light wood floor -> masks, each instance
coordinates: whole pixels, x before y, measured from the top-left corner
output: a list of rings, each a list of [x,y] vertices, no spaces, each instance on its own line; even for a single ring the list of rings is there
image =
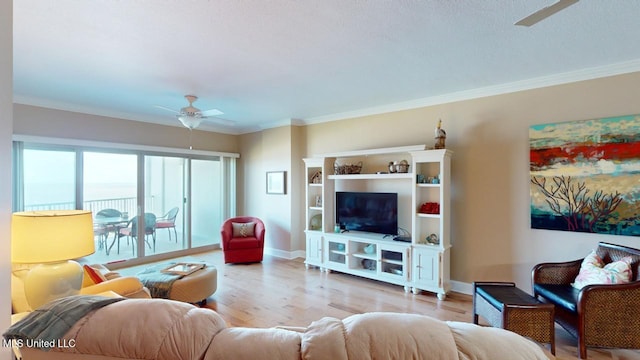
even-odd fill
[[[312,322],[326,316],[342,319],[354,314],[377,311],[413,313],[427,315],[443,320],[472,322],[472,299],[469,295],[450,293],[444,301],[439,301],[434,294],[425,292],[419,295],[404,292],[402,287],[335,272],[326,273],[314,268],[306,270],[302,259],[286,260],[265,256],[263,263],[251,264],[224,264],[220,250],[191,256],[215,265],[218,270],[218,287],[216,293],[208,299],[205,307],[215,310],[226,320],[229,326],[266,328],[280,325],[299,326],[306,326]],[[576,341],[561,328],[556,327],[556,355],[558,359],[576,359]],[[640,359],[640,351],[595,349],[588,349],[589,359],[610,359],[623,360]]]

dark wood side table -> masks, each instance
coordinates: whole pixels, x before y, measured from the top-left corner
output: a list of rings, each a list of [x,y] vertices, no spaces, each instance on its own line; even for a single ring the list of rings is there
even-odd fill
[[[473,309],[473,323],[478,325],[478,317],[482,316],[491,326],[505,329],[519,334],[541,343],[549,344],[551,353],[555,356],[554,305],[543,303],[515,286],[513,282],[474,282]]]

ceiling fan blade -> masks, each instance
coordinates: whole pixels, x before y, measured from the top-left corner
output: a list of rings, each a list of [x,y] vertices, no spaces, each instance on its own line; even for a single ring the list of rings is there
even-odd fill
[[[173,112],[179,114],[182,112],[176,110],[161,106],[157,105],[153,105],[157,108],[168,111]]]
[[[564,9],[578,2],[580,0],[559,0],[559,1],[549,6],[543,8],[522,19],[514,24],[520,26],[525,26],[529,27]]]
[[[230,126],[234,126],[238,123],[235,121],[217,117],[216,117],[211,116],[206,118],[206,121],[221,124],[219,125]]]
[[[206,117],[210,117],[223,114],[223,112],[217,109],[209,109],[211,110],[202,111],[200,112],[202,116]]]

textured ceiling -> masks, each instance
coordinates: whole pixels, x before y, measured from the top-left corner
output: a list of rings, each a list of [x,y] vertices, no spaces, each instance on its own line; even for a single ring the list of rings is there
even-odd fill
[[[203,122],[202,129],[235,134],[292,122],[309,123],[415,104],[438,103],[459,94],[481,94],[501,88],[551,83],[556,79],[579,79],[640,70],[640,1],[614,1],[584,0],[531,27],[513,26],[514,22],[555,0],[178,0],[85,1],[81,0],[14,0],[14,99],[18,103],[180,126],[174,114],[155,105],[178,109],[188,104],[182,95],[193,93],[201,98],[193,105],[203,110],[216,108],[225,113],[219,117],[237,122],[232,128],[212,122]]]

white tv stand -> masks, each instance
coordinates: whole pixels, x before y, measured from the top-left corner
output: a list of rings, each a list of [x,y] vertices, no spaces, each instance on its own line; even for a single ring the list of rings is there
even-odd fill
[[[395,241],[390,237],[384,237],[384,235],[360,232],[346,232],[342,233],[324,233],[325,256],[326,262],[322,267],[328,271],[333,270],[400,285],[405,287],[405,291],[410,291],[408,272],[409,266],[408,262],[411,244]]]
[[[450,164],[451,152],[447,150],[425,150],[425,145],[362,150],[329,154],[304,159],[307,177],[306,196],[306,268],[317,267],[322,271],[338,271],[403,286],[405,291],[417,294],[422,290],[436,293],[439,299],[444,300],[450,288],[450,223],[449,219],[450,207]],[[335,191],[398,192],[398,226],[411,236],[411,242],[394,241],[392,237],[362,232],[334,233],[335,211]],[[362,171],[358,174],[334,175],[334,164],[354,164],[363,162]],[[387,173],[389,161],[409,160],[410,165],[408,173]],[[421,205],[427,202],[438,203],[440,210],[438,214],[420,213]],[[418,182],[419,173],[426,179],[438,177],[437,183]],[[434,233],[438,240],[436,244],[428,243],[427,238]]]

